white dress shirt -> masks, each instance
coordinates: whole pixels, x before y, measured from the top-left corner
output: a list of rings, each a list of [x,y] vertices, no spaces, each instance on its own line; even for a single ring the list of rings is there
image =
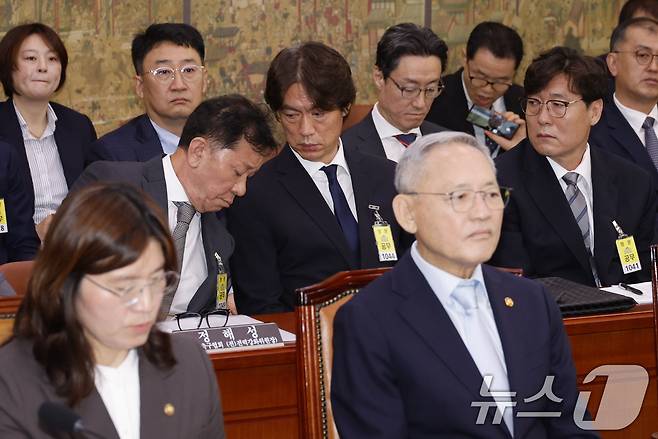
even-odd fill
[[[57,116],[49,103],[47,109],[47,125],[41,137],[37,138],[30,133],[27,123],[14,103],[14,108],[20,125],[34,190],[35,198],[35,210],[33,218],[36,225],[44,220],[47,216],[55,212],[68,193],[68,186],[54,135],[56,127]]]
[[[503,95],[493,102],[492,106],[492,110],[498,113],[504,113],[506,110],[507,112]],[[482,145],[486,145],[486,136],[483,128],[473,124],[474,134],[477,140],[481,142]],[[469,94],[464,81],[464,77],[465,71],[462,71],[462,84],[467,103],[467,108],[471,109],[473,102]],[[500,145],[492,154],[492,158],[495,158],[500,152]]]
[[[180,137],[173,133],[161,127],[149,118],[150,121],[157,134],[165,154],[173,154],[178,147],[180,141]]]
[[[117,368],[107,366],[95,365],[94,378],[96,388],[114,425],[120,439],[140,439],[140,394],[139,357],[133,348]]]
[[[407,132],[403,132],[389,123],[381,114],[378,109],[378,103],[375,103],[372,112],[372,118],[376,129],[383,145],[387,159],[398,162],[406,148],[395,136],[401,134],[408,134],[415,133],[418,139],[422,134],[419,127],[413,128]]]
[[[645,131],[642,126],[648,116],[654,117],[654,131],[658,120],[658,108],[655,104],[649,114],[638,111],[625,106],[618,100],[615,93],[613,96],[614,102],[624,117],[638,137],[642,144],[646,147],[645,140]]]
[[[574,172],[580,175],[577,185],[578,188],[584,196],[586,202],[590,229],[590,242],[592,254],[594,252],[594,226],[593,203],[593,190],[591,172],[591,167],[590,146],[588,144],[580,164],[572,171],[568,171],[548,156],[547,159],[563,191],[566,192],[567,184],[562,177],[569,172]]]
[[[186,236],[182,267],[180,280],[171,305],[170,314],[181,313],[187,311],[188,304],[200,286],[208,276],[208,272],[203,244],[201,225],[201,216],[198,211],[191,220]],[[167,190],[168,210],[168,222],[172,234],[177,222],[177,208],[174,202],[189,202],[189,199],[173,168],[171,161],[171,156],[167,155],[162,160]]]
[[[337,164],[337,180],[347,200],[351,212],[358,223],[355,199],[350,172],[344,154],[344,150],[341,139],[339,137],[339,144],[337,152],[331,162],[327,165],[321,162],[310,161],[303,158],[291,147],[291,151],[300,162],[315,184],[331,211],[335,214],[334,210],[333,199],[330,192],[328,179],[326,173],[320,169],[325,166]]]

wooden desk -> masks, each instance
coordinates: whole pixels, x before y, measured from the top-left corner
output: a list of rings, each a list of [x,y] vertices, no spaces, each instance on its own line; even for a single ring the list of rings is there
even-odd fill
[[[227,435],[228,439],[289,438],[299,438],[297,400],[295,346],[258,351],[215,354],[211,356],[221,389]],[[650,306],[644,305],[624,313],[565,319],[565,326],[571,341],[579,384],[593,368],[607,364],[638,364],[648,370],[651,379],[639,418],[625,430],[602,432],[602,438],[648,438],[652,432],[658,431],[658,392],[656,388],[656,361],[652,328],[653,313]],[[602,395],[605,379],[597,378],[594,382],[579,387],[593,392],[590,398],[590,413],[594,416]],[[281,328],[295,333],[295,313],[255,316],[260,320],[277,322]]]

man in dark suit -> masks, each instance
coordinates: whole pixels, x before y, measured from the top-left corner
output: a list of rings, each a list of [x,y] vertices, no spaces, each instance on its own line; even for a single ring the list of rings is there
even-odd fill
[[[403,23],[388,28],[378,43],[373,78],[378,91],[378,101],[371,112],[359,123],[347,130],[341,137],[346,146],[357,148],[363,152],[397,161],[407,146],[422,135],[443,130],[439,126],[424,120],[432,102],[441,92],[443,87],[440,78],[447,61],[447,45],[431,29],[417,26],[411,23]]]
[[[653,239],[656,198],[653,180],[645,171],[633,164],[601,149],[588,146],[588,138],[591,126],[598,122],[602,110],[606,79],[605,73],[592,58],[581,56],[572,49],[557,47],[539,56],[527,69],[524,86],[527,94],[525,109],[529,139],[496,160],[499,184],[513,188],[511,200],[505,212],[502,234],[498,247],[491,261],[494,265],[523,268],[525,275],[538,277],[557,276],[588,285],[610,285],[622,282],[636,282],[650,280],[649,246]],[[615,243],[622,233],[633,236],[642,268],[634,267],[625,275]]]
[[[0,141],[0,264],[17,261],[33,259],[38,251],[40,243],[35,230],[35,226],[33,221],[34,201],[28,184],[21,169],[21,164],[13,146]]]
[[[331,399],[337,430],[343,439],[432,438],[550,438],[597,437],[579,428],[572,419],[577,397],[576,376],[569,345],[557,304],[541,285],[482,265],[495,250],[508,191],[499,189],[489,151],[470,135],[452,132],[426,135],[401,157],[394,180],[399,193],[393,202],[396,219],[408,233],[415,233],[417,240],[393,269],[368,285],[337,311],[334,323]],[[557,400],[541,392],[547,381]],[[541,417],[552,412],[558,417]]]
[[[489,147],[493,158],[520,142],[525,136],[525,130],[521,127],[513,139],[508,140],[467,121],[470,108],[475,105],[506,115],[508,119],[523,125],[519,100],[523,97],[523,88],[512,82],[523,56],[523,41],[515,30],[502,24],[494,22],[482,22],[475,27],[468,38],[463,68],[454,73],[444,77],[445,88],[443,92],[434,102],[427,116],[427,120],[453,130],[472,134],[482,143]]]
[[[234,247],[233,239],[215,213],[229,207],[236,198],[245,194],[247,179],[255,173],[269,154],[277,149],[269,127],[267,118],[261,109],[242,96],[230,95],[206,100],[189,116],[181,137],[180,146],[174,154],[163,157],[156,157],[146,162],[95,162],[87,168],[76,184],[76,188],[98,181],[119,181],[133,183],[155,199],[168,215],[170,227],[176,241],[182,238],[183,245],[177,249],[181,263],[181,277],[178,288],[165,310],[172,313],[209,311],[222,304],[217,302],[218,275],[225,273]],[[186,223],[181,237],[178,232],[180,223]],[[186,218],[182,217],[188,208],[190,215]],[[228,307],[232,309],[232,295]]]
[[[228,210],[228,227],[237,242],[232,262],[237,307],[240,313],[248,314],[270,312],[291,311],[295,305],[294,290],[315,283],[339,271],[392,265],[408,246],[392,214],[391,201],[395,193],[393,186],[394,163],[383,158],[366,155],[342,143],[339,137],[343,120],[356,95],[349,66],[338,52],[322,43],[308,42],[296,47],[282,50],[271,63],[267,76],[265,99],[281,123],[287,142],[280,154],[264,165],[251,182],[249,193]],[[374,233],[381,233],[381,244],[393,245],[390,251],[378,249]]]
[[[608,69],[614,78],[616,92],[605,99],[601,120],[590,131],[590,143],[625,158],[641,167],[651,175],[654,182],[654,187],[658,189],[658,140],[655,129],[658,125],[658,106],[658,64],[654,63],[654,54],[658,52],[658,22],[648,18],[634,18],[620,24],[613,32],[610,43],[611,51],[607,56]]]
[[[132,59],[136,73],[135,80],[135,90],[137,95],[144,103],[145,113],[131,120],[121,127],[105,135],[92,145],[89,161],[103,160],[122,161],[146,161],[154,157],[172,153],[176,150],[186,119],[202,100],[207,86],[207,75],[204,65],[205,46],[201,34],[191,25],[180,23],[157,23],[148,27],[145,32],[138,34],[132,42]]]

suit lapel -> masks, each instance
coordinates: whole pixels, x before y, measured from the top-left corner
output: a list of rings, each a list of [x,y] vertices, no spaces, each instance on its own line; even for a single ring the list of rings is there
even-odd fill
[[[451,79],[449,85],[447,85],[446,90],[449,94],[446,100],[453,108],[443,110],[448,112],[447,118],[451,120],[451,126],[460,127],[454,131],[462,131],[474,135],[474,129],[472,124],[466,120],[468,114],[470,109],[465,94],[462,79],[463,68],[460,68],[458,71],[451,75]]]
[[[291,151],[290,146],[286,145],[281,153],[273,160],[277,160],[276,167],[279,174],[279,180],[283,186],[300,207],[316,224],[343,257],[349,266],[355,269],[358,265],[350,251],[345,237],[336,218],[306,171]]]
[[[7,99],[4,103],[0,104],[0,119],[3,123],[0,126],[0,137],[14,147],[20,159],[24,164],[23,169],[24,175],[29,183],[29,188],[33,193],[33,182],[29,168],[29,164],[25,148],[21,128],[14,107],[12,99]]]
[[[385,150],[383,144],[375,126],[372,116],[372,110],[363,120],[358,127],[357,137],[359,138],[359,144],[354,146],[362,151],[386,158]]]
[[[653,174],[657,173],[648,154],[646,149],[611,97],[605,101],[603,116],[605,125],[607,124],[610,135],[621,147],[625,149],[632,158],[633,161],[646,169]],[[646,167],[641,164],[651,164],[651,167]]]
[[[610,168],[604,161],[603,155],[596,148],[590,147],[591,163],[591,172],[593,191],[594,237],[594,255],[599,274],[604,277],[606,273],[610,273],[610,267],[616,251],[616,247],[610,244],[617,240],[617,235],[612,224],[612,220],[619,220],[615,217],[617,213],[616,208],[618,204],[619,188],[611,179],[606,170]],[[602,278],[602,283],[607,284],[606,279]]]
[[[374,214],[368,207],[370,203],[371,197],[377,188],[378,180],[377,176],[369,172],[367,159],[357,151],[345,149],[345,157],[349,168],[355,200],[359,233],[359,242],[360,246],[361,262],[360,266],[363,266],[364,257],[372,252],[369,247],[375,245],[372,226],[374,222]]]
[[[109,439],[120,439],[112,420],[102,399],[95,386],[90,395],[83,399],[75,410],[80,416],[86,429],[90,432],[94,433],[98,436]],[[143,403],[139,404],[143,407]],[[143,419],[139,422],[144,422]]]
[[[157,156],[144,163],[143,171],[142,188],[148,195],[150,195],[163,210],[166,216],[168,212],[167,189],[161,157]]]
[[[157,134],[147,115],[141,115],[137,121],[136,138],[142,145],[137,151],[135,151],[139,161],[146,161],[154,157],[160,157],[164,152],[161,143]]]
[[[140,348],[139,356],[140,400],[140,436],[144,438],[148,437],[167,438],[176,436],[176,432],[175,425],[177,412],[182,413],[179,407],[174,406],[177,400],[171,393],[171,389],[177,392],[184,392],[185,389],[180,389],[167,384],[167,381],[173,372],[173,369],[163,370],[157,368],[148,361]],[[164,416],[164,409],[166,404],[171,404],[174,409],[174,416]]]
[[[528,140],[521,146],[525,148],[523,176],[525,183],[526,189],[535,202],[535,203],[555,232],[574,255],[586,272],[590,272],[589,260],[579,227],[571,213],[571,209],[559,183],[547,159],[536,152]]]

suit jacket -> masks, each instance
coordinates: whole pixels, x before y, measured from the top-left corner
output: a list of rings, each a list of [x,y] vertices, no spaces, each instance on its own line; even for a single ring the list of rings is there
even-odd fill
[[[476,425],[479,408],[470,406],[475,401],[493,402],[493,398],[480,396],[482,376],[446,311],[410,255],[406,254],[393,269],[374,281],[338,310],[334,323],[333,344],[334,349],[331,394],[332,407],[340,437],[344,439],[391,438],[436,439],[511,438],[505,423],[492,424],[493,410],[489,409],[484,425]],[[575,427],[572,416],[577,396],[576,376],[569,344],[556,303],[543,287],[535,282],[483,266],[483,276],[504,353],[510,390],[516,392],[514,412],[514,437],[538,439],[550,438],[597,437]],[[556,396],[563,399],[562,403],[554,403],[546,397],[527,403],[523,400],[539,393],[548,374],[555,377],[552,388]],[[559,418],[526,418],[515,416],[520,412],[551,412],[562,412]],[[506,306],[507,297],[514,301],[513,307]]]
[[[343,144],[355,148],[364,153],[381,157],[386,159],[386,155],[383,144],[374,124],[371,111],[363,120],[346,130],[341,136]],[[446,129],[428,121],[424,121],[420,126],[421,134],[424,135],[445,130]]]
[[[356,204],[360,244],[360,261],[355,260],[349,249],[346,239],[334,215],[305,169],[287,145],[278,156],[267,162],[251,180],[246,195],[236,201],[227,212],[229,230],[236,240],[236,248],[231,264],[234,282],[236,305],[241,314],[292,311],[295,303],[295,289],[316,283],[340,271],[393,265],[379,260],[372,228],[374,217],[367,205],[378,205],[380,214],[390,224],[397,252],[398,259],[410,244],[410,236],[402,232],[393,215],[391,202],[396,192],[393,186],[394,163],[388,160],[363,154],[345,146],[345,157],[350,170]]]
[[[223,417],[215,375],[206,353],[195,343],[172,337],[172,348],[178,363],[170,370],[161,370],[150,362],[138,347],[140,391],[140,436],[144,438],[224,438]],[[72,436],[50,432],[38,423],[38,410],[41,404],[46,401],[65,404],[65,400],[57,395],[45,372],[43,366],[34,359],[31,341],[15,339],[0,349],[0,386],[3,396],[0,400],[0,437],[58,438]],[[80,416],[88,433],[83,433],[82,437],[101,437],[109,439],[120,439],[98,391],[94,388],[93,392],[71,409]],[[173,404],[175,411],[173,416],[166,416],[163,410],[164,404]]]
[[[654,186],[658,191],[658,173],[648,153],[646,148],[614,102],[611,94],[605,101],[601,118],[597,124],[591,129],[589,139],[590,144],[601,148],[624,158],[634,163],[644,169],[653,178]]]
[[[114,161],[137,161],[144,162],[154,157],[161,157],[164,153],[160,140],[147,115],[143,114],[131,120],[122,126],[106,134],[92,144],[89,154],[89,162],[101,160]]]
[[[559,276],[583,284],[594,285],[586,249],[578,226],[558,181],[546,158],[538,154],[529,142],[526,140],[496,160],[499,184],[513,188],[511,199],[505,210],[501,236],[497,249],[491,261],[493,265],[523,268],[525,274],[531,277]],[[594,259],[600,279],[605,286],[622,282],[637,282],[650,280],[649,246],[653,240],[656,209],[656,195],[653,181],[649,175],[636,165],[598,148],[590,147],[593,192],[594,238]],[[642,265],[642,270],[628,275],[623,274],[615,243],[617,234],[612,224],[614,219],[627,235],[633,235]]]
[[[33,220],[34,202],[20,162],[17,154],[12,146],[0,141],[0,199],[4,199],[8,232],[0,234],[0,264],[17,261],[33,259],[38,251],[40,243],[36,233]]]
[[[69,189],[84,169],[86,164],[85,160],[91,143],[96,140],[96,133],[92,123],[88,117],[67,107],[51,102],[52,107],[57,117],[54,135],[67,184]],[[8,99],[4,102],[0,102],[0,139],[12,145],[15,149],[22,167],[25,180],[29,182],[30,197],[34,203],[34,195],[33,184],[21,129],[12,100]]]
[[[102,161],[92,163],[79,178],[73,189],[80,188],[97,181],[109,181],[130,183],[138,187],[154,199],[161,208],[166,218],[168,210],[167,190],[161,157],[157,157],[145,162],[112,162]],[[234,241],[227,231],[224,225],[213,212],[201,213],[201,225],[204,250],[208,272],[208,276],[198,289],[188,305],[188,311],[197,312],[214,309],[216,305],[216,283],[217,267],[214,253],[218,252],[224,262],[228,261],[233,251]]]
[[[474,134],[473,125],[469,122],[466,119],[470,109],[465,95],[462,80],[463,67],[452,74],[444,76],[443,80],[445,85],[445,89],[434,101],[425,119],[445,127],[451,130]],[[503,96],[507,111],[511,111],[519,115],[523,115],[519,100],[524,96],[524,90],[520,85],[513,84]]]

